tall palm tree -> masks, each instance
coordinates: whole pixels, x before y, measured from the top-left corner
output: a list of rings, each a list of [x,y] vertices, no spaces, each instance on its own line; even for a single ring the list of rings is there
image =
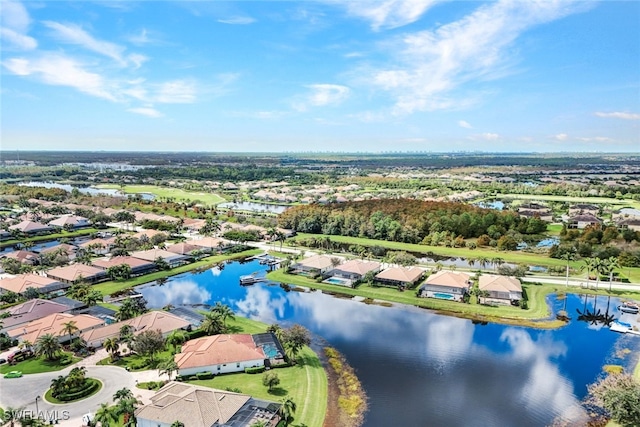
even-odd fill
[[[222,304],[219,300],[211,310],[212,311],[217,313],[221,315],[222,320],[226,328],[226,322],[227,318],[235,319],[235,314],[228,305],[224,304]]]
[[[587,270],[587,288],[589,288],[590,277],[590,273],[594,268],[596,263],[594,258],[586,258],[583,262],[583,268]]]
[[[35,353],[39,356],[45,356],[47,360],[54,360],[61,348],[58,338],[53,335],[49,333],[41,336],[36,340],[35,345]]]
[[[101,423],[102,427],[109,427],[117,424],[119,420],[119,416],[115,407],[110,406],[106,403],[102,403],[97,411],[96,410],[94,421]]]
[[[71,343],[73,334],[79,331],[79,329],[77,326],[77,322],[72,320],[72,321],[67,322],[62,325],[63,327],[60,331],[60,333],[65,333],[69,335],[69,343],[70,341]]]
[[[116,353],[119,349],[119,344],[115,338],[108,338],[104,343],[103,345],[106,351],[110,354],[112,362],[114,359],[115,361],[115,355]]]
[[[169,359],[162,363],[158,368],[158,373],[161,375],[166,373],[169,379],[170,380],[171,380],[173,373],[177,372],[178,370],[178,366],[174,360],[175,359]]]
[[[604,267],[605,272],[608,273],[609,277],[609,290],[610,292],[612,288],[613,274],[616,269],[620,268],[620,266],[618,258],[612,256],[605,260]]]
[[[491,263],[492,263],[494,267],[494,271],[497,270],[498,267],[505,263],[505,261],[503,258],[499,257],[495,257],[491,258]]]
[[[125,399],[129,399],[134,398],[133,392],[127,387],[117,390],[113,396],[113,400],[117,402]]]
[[[566,267],[566,282],[565,286],[568,287],[569,275],[569,262],[575,260],[575,253],[572,251],[566,251],[561,257],[561,259],[565,260],[567,262]]]
[[[598,257],[594,258],[594,263],[593,268],[596,274],[596,290],[598,290],[600,279],[601,274],[604,272],[606,266],[605,265],[604,260]]]
[[[297,407],[296,403],[289,397],[285,397],[285,398],[281,400],[281,404],[279,411],[279,413],[286,425],[289,425],[293,419],[293,415],[296,411]]]
[[[184,331],[176,330],[172,332],[167,336],[166,341],[167,345],[171,345],[173,348],[175,353],[177,350],[178,346],[187,341],[187,336]]]
[[[200,327],[208,335],[214,335],[222,333],[225,329],[225,326],[222,317],[219,313],[211,311],[211,312],[206,313]]]
[[[485,268],[490,261],[489,258],[483,256],[479,256],[481,257],[478,257],[477,261],[483,270]]]

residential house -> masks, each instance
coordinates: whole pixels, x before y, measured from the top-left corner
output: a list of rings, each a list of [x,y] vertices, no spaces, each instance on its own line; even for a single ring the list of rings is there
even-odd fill
[[[49,234],[54,231],[53,227],[34,221],[26,220],[14,225],[9,227],[9,231],[14,230],[18,231],[27,235],[45,234]]]
[[[230,242],[224,239],[212,237],[204,237],[204,238],[189,240],[184,243],[196,246],[201,250],[211,253],[212,252],[223,251],[233,246]]]
[[[72,261],[76,258],[77,247],[66,243],[62,243],[57,245],[46,248],[40,251],[40,255],[52,255],[54,254],[61,257],[66,258],[66,261]]]
[[[109,238],[98,238],[92,239],[79,245],[79,247],[96,255],[107,255],[115,245],[116,237],[111,237]]]
[[[159,258],[163,259],[171,268],[188,263],[188,257],[186,256],[160,249],[148,249],[150,250],[136,251],[131,253],[131,256],[137,258],[144,260],[153,262]]]
[[[204,252],[202,248],[198,246],[184,242],[180,242],[173,245],[168,246],[166,249],[167,251],[181,255],[191,258],[195,257],[194,256],[194,251],[197,255],[198,252]]]
[[[594,216],[598,215],[600,210],[598,206],[591,204],[576,204],[569,207],[569,211],[568,212],[570,216],[573,216],[583,214],[589,214]]]
[[[461,272],[447,271],[443,270],[429,276],[423,285],[419,289],[419,295],[423,297],[428,297],[448,300],[459,301],[463,299],[464,295],[468,293],[472,283],[469,274]]]
[[[24,264],[33,266],[39,264],[39,255],[33,252],[24,250],[19,250],[10,252],[3,256],[5,258],[15,259],[22,264]]]
[[[64,324],[73,321],[79,330],[71,336],[76,337],[92,329],[99,328],[105,324],[104,320],[88,315],[83,314],[79,315],[74,315],[66,313],[54,313],[47,316],[29,322],[8,330],[7,333],[11,338],[16,338],[22,341],[36,342],[38,338],[46,334],[51,334],[57,337],[60,342],[68,341],[69,336],[63,330]]]
[[[602,220],[591,214],[581,214],[570,217],[567,221],[567,227],[570,229],[583,229],[589,226],[597,226],[602,224]]]
[[[49,222],[48,225],[53,227],[60,228],[66,228],[77,229],[91,226],[90,220],[81,216],[67,214],[59,217]]]
[[[59,281],[46,277],[29,273],[0,279],[0,293],[13,292],[20,294],[24,293],[27,289],[32,288],[36,289],[39,293],[44,294],[57,291],[65,288],[68,286]]]
[[[128,265],[131,269],[131,275],[134,276],[142,275],[150,272],[156,269],[156,266],[154,262],[141,259],[130,256],[116,256],[116,257],[96,259],[92,261],[92,265],[106,271],[111,267],[122,265]]]
[[[183,344],[181,353],[175,355],[174,359],[178,366],[180,375],[193,375],[199,372],[207,371],[216,374],[221,374],[235,372],[243,372],[245,368],[258,367],[264,366],[267,357],[262,347],[256,345],[251,334],[237,334],[229,335],[225,334],[204,337],[188,341]]]
[[[247,395],[200,386],[176,382],[169,382],[160,389],[151,399],[150,403],[136,409],[135,414],[137,427],[169,427],[178,421],[185,427],[249,427],[259,424],[270,427],[275,427],[280,421],[279,410],[281,405],[277,403],[255,399]]]
[[[334,268],[334,265],[331,257],[324,255],[316,255],[304,259],[291,265],[290,270],[293,274],[305,275],[314,277],[320,275],[325,275]]]
[[[479,277],[478,286],[479,290],[482,291],[488,292],[488,296],[483,296],[479,299],[482,304],[514,304],[521,300],[522,300],[522,287],[520,281],[516,278],[512,276],[505,276],[489,274],[484,274]]]
[[[73,284],[81,281],[85,281],[88,283],[95,283],[107,278],[105,270],[93,266],[82,264],[72,264],[72,265],[54,268],[46,272],[47,276],[65,283]]]
[[[640,231],[640,218],[634,217],[630,217],[626,218],[620,217],[616,222],[617,227],[621,229],[627,229],[635,231]]]
[[[425,270],[419,267],[413,266],[411,267],[395,266],[386,269],[376,275],[374,279],[375,282],[384,286],[396,287],[400,289],[412,288],[414,286],[424,277]]]
[[[61,313],[69,311],[68,306],[53,301],[41,299],[33,299],[23,303],[13,306],[1,311],[2,316],[8,316],[2,318],[2,330],[14,329],[23,324],[57,313]]]
[[[106,325],[100,328],[94,329],[82,334],[82,338],[86,341],[88,345],[97,348],[101,347],[106,339],[118,337],[122,326],[127,325],[131,326],[133,331],[134,336],[146,330],[159,330],[162,334],[165,337],[175,330],[183,329],[184,330],[190,329],[192,323],[180,317],[164,311],[150,311],[134,318],[119,322]]]
[[[329,275],[349,280],[352,282],[356,282],[362,280],[366,274],[370,272],[377,273],[381,270],[381,264],[375,261],[351,260],[337,266],[328,273]]]

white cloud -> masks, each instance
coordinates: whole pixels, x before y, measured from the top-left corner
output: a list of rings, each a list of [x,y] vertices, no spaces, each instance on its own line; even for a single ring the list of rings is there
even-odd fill
[[[353,1],[339,2],[347,7],[348,14],[365,19],[371,22],[371,28],[375,31],[382,29],[390,29],[400,27],[415,22],[430,8],[439,1],[436,0],[377,0],[373,1]]]
[[[459,122],[458,120],[458,125],[463,128],[472,129],[471,123],[470,125],[467,121],[461,120]]]
[[[605,118],[615,118],[627,120],[640,120],[640,114],[638,113],[620,112],[611,112],[607,113],[603,112],[597,112],[594,114],[598,117]]]
[[[220,23],[234,25],[247,25],[255,22],[257,21],[253,18],[245,16],[236,16],[238,17],[234,17],[225,19],[219,19],[218,22]]]
[[[484,133],[480,135],[482,138],[488,141],[494,141],[499,139],[500,137],[500,135],[496,133]]]
[[[613,142],[613,139],[608,137],[597,136],[595,137],[580,137],[576,138],[577,140],[585,142]]]
[[[57,37],[64,42],[81,46],[86,49],[105,56],[114,60],[123,66],[131,64],[137,69],[147,58],[142,55],[136,54],[131,54],[127,57],[124,56],[125,47],[106,41],[96,39],[91,35],[80,27],[74,24],[63,24],[52,21],[44,21],[43,24],[52,30]]]
[[[560,134],[556,134],[553,138],[559,141],[565,141],[569,138],[568,134],[564,133],[558,133]]]
[[[186,80],[175,80],[160,84],[157,88],[157,92],[152,97],[153,101],[161,103],[193,103],[196,99],[196,87],[194,83]]]
[[[293,107],[299,111],[306,111],[310,106],[317,107],[333,105],[339,104],[347,98],[350,93],[350,89],[345,86],[333,84],[314,84],[305,86],[310,89],[310,93],[295,101]]]
[[[116,98],[107,88],[107,84],[102,76],[85,70],[81,64],[70,58],[61,55],[53,54],[45,54],[37,58],[33,59],[19,58],[12,58],[2,63],[10,72],[20,76],[32,76],[47,84],[59,86],[66,86],[74,88],[81,92],[116,102]]]
[[[133,44],[138,46],[147,44],[155,42],[150,36],[148,30],[144,28],[138,32],[140,33],[134,34],[128,37],[128,41]]]
[[[152,118],[159,118],[164,116],[162,113],[155,109],[151,107],[142,107],[138,108],[131,108],[126,111]]]
[[[387,45],[394,56],[389,66],[377,69],[369,73],[369,82],[374,85],[390,92],[396,98],[393,114],[408,114],[418,111],[427,111],[456,108],[461,101],[468,102],[464,94],[457,93],[453,97],[452,92],[471,82],[504,76],[511,60],[510,49],[515,40],[524,32],[533,27],[560,18],[590,5],[583,2],[538,1],[516,2],[504,0],[493,3],[483,4],[472,13],[460,20],[443,25],[436,29],[410,33],[397,38]]]
[[[21,34],[16,31],[9,28],[0,28],[0,35],[3,40],[7,41],[16,47],[22,50],[32,50],[36,48],[38,44],[35,39],[27,35]]]

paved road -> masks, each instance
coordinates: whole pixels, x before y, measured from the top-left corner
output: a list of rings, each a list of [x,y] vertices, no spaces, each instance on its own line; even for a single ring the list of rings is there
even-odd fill
[[[543,276],[524,276],[521,281],[528,282],[534,282],[557,285],[566,286],[566,278]],[[626,290],[640,292],[640,284],[636,283],[617,283],[613,282],[611,288],[615,290]],[[576,287],[587,288],[587,283],[586,279],[576,279],[570,278],[568,284],[569,287]],[[609,281],[601,281],[598,286],[598,290],[609,290]],[[596,283],[595,281],[591,280],[588,284],[589,289],[595,289]]]
[[[37,409],[46,414],[51,414],[57,412],[60,419],[64,416],[63,411],[67,411],[65,416],[78,420],[85,414],[89,412],[95,412],[103,402],[111,402],[113,394],[118,390],[125,387],[135,390],[135,379],[133,375],[120,367],[106,366],[87,366],[87,376],[101,381],[104,385],[99,392],[88,398],[78,402],[61,405],[56,405],[46,402],[42,397],[49,387],[52,379],[60,375],[67,375],[72,367],[59,371],[46,373],[25,375],[21,378],[13,379],[0,378],[0,407],[5,409],[9,407],[18,408],[24,407],[26,411],[36,411],[36,396],[40,396]],[[75,427],[79,425],[74,423]]]

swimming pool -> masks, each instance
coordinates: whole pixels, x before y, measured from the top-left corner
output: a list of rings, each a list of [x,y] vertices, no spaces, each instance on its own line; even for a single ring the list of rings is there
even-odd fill
[[[436,298],[442,299],[453,300],[454,298],[454,296],[450,294],[442,293],[435,293],[432,295]]]
[[[274,359],[278,357],[279,356],[279,352],[275,346],[270,344],[265,344],[262,348],[264,352],[266,357],[270,359]]]
[[[323,281],[324,283],[328,283],[337,285],[346,286],[351,286],[351,281],[347,279],[344,279],[336,277],[332,277]]]

